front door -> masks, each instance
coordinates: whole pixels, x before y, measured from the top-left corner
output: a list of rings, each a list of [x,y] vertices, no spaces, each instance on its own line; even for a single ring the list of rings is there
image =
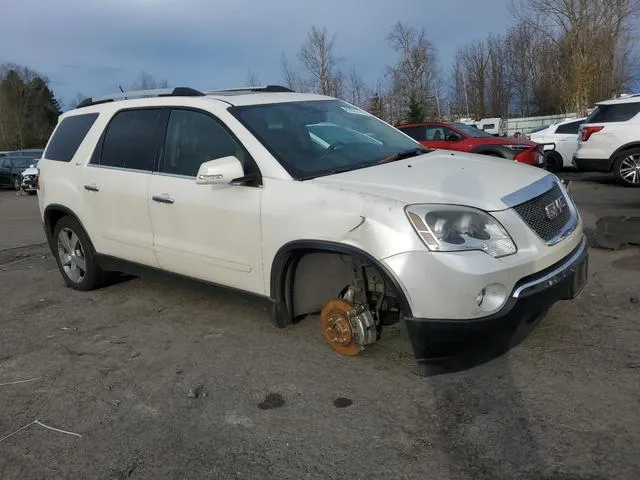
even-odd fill
[[[95,232],[92,242],[99,253],[150,266],[157,266],[153,244],[153,235],[148,207],[148,190],[160,145],[159,141],[167,111],[160,108],[122,109],[109,122],[103,137],[99,143],[90,162],[83,171],[82,194],[86,221],[91,223],[88,230]]]
[[[197,185],[195,181],[198,168],[204,162],[231,155],[238,157],[246,171],[255,167],[248,153],[219,120],[210,113],[191,109],[173,108],[170,113],[159,171],[152,176],[149,188],[149,207],[154,236],[154,247],[159,264],[163,269],[218,284],[262,294],[264,290],[262,271],[260,215],[262,189],[250,186],[216,185]]]
[[[424,143],[426,145],[430,148],[448,150],[462,150],[462,136],[447,127],[443,125],[429,125],[426,129],[426,139]]]

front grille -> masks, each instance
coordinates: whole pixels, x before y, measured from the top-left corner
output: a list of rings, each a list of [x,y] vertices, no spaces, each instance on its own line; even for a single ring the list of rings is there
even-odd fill
[[[570,206],[570,200],[565,197],[558,185],[554,183],[552,187],[544,193],[534,198],[513,207],[526,224],[542,239],[547,242],[550,241],[560,234],[568,223],[575,220],[573,217]],[[564,208],[556,217],[549,219],[546,208],[554,203],[557,199],[561,199],[564,203]]]

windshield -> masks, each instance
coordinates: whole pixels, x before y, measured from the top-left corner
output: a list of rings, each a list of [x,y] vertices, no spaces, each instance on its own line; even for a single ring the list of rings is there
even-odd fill
[[[11,161],[14,168],[27,168],[32,164],[34,163],[34,159],[27,157],[13,157]]]
[[[321,100],[268,104],[234,107],[230,110],[265,146],[295,179],[304,179],[371,166],[383,161],[388,161],[389,156],[410,151],[428,152],[419,143],[392,127],[366,112],[340,100]]]
[[[494,136],[474,127],[461,123],[454,123],[453,126],[460,131],[469,136],[477,138],[491,138]]]

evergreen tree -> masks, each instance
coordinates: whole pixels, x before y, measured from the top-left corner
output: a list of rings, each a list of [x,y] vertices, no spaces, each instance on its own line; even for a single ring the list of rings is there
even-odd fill
[[[6,73],[0,80],[0,150],[7,149],[38,148],[44,147],[61,113],[60,105],[44,78],[27,68],[6,68]]]
[[[408,119],[409,123],[419,123],[424,121],[425,116],[423,107],[415,94],[411,94],[410,98],[408,115]]]
[[[382,118],[383,112],[382,106],[382,102],[378,94],[376,92],[369,102],[369,106],[368,111],[373,115],[379,118]]]

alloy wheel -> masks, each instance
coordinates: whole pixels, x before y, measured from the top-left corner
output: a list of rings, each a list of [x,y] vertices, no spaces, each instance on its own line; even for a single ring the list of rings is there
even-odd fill
[[[85,278],[86,272],[86,259],[83,247],[77,235],[70,228],[64,228],[60,230],[57,241],[59,261],[64,272],[71,281],[75,283],[80,283]]]
[[[623,159],[620,164],[619,171],[620,177],[626,182],[632,184],[640,184],[640,154],[632,154]]]

